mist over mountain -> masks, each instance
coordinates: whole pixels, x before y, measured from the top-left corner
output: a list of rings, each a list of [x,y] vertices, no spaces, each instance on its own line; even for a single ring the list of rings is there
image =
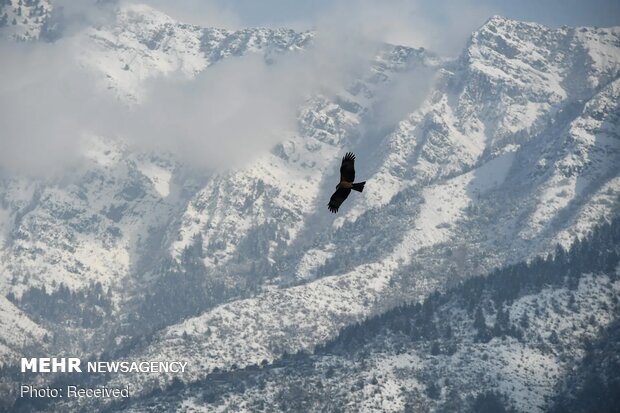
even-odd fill
[[[618,217],[620,198],[620,28],[568,27],[555,28],[493,16],[470,36],[463,50],[452,59],[428,50],[377,41],[366,32],[328,32],[270,28],[224,29],[188,25],[146,5],[107,2],[83,9],[80,25],[45,0],[11,1],[0,5],[0,48],[11,64],[2,67],[1,101],[0,176],[0,344],[2,408],[9,410],[147,410],[418,411],[584,411],[610,408],[617,383],[618,265]],[[29,400],[18,398],[18,359],[45,354],[103,360],[184,360],[191,368],[183,375],[120,374],[72,378],[89,385],[132,386],[132,399],[127,405],[105,400]],[[357,177],[368,182],[363,194],[347,201],[336,216],[326,211],[343,154],[355,152]],[[27,378],[46,385],[67,380],[62,374]],[[598,406],[588,398],[594,382],[599,383]]]

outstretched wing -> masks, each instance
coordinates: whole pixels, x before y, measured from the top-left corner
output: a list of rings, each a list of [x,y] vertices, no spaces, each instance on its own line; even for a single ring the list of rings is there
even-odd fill
[[[328,208],[331,212],[336,213],[340,206],[349,195],[352,189],[339,188],[341,189],[337,189],[331,197],[328,206]]]
[[[353,182],[355,178],[355,171],[354,167],[355,155],[349,151],[343,158],[340,170],[341,177],[341,181]]]

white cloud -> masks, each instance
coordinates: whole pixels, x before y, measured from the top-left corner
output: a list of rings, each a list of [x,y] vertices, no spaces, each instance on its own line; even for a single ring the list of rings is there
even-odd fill
[[[0,110],[2,121],[0,140],[0,167],[11,170],[39,174],[47,174],[55,172],[78,160],[78,142],[83,131],[96,128],[101,120],[99,115],[109,104],[105,96],[97,92],[94,87],[95,81],[89,74],[79,69],[74,57],[71,53],[70,39],[54,43],[15,43],[7,41],[0,42],[0,53],[8,64],[0,65]]]
[[[214,65],[190,80],[174,75],[150,80],[146,85],[147,97],[142,104],[132,107],[115,99],[109,92],[97,87],[100,82],[78,64],[76,59],[85,43],[78,40],[81,32],[77,27],[53,44],[1,43],[0,48],[5,63],[0,67],[0,109],[3,120],[3,132],[0,138],[0,167],[12,171],[45,174],[80,161],[80,139],[85,133],[123,139],[138,150],[167,150],[199,167],[216,168],[242,164],[256,154],[266,151],[288,134],[294,133],[297,107],[304,98],[314,93],[335,94],[352,78],[360,75],[383,41],[431,47],[455,38],[464,39],[459,30],[447,31],[437,27],[425,30],[423,25],[411,25],[421,11],[404,0],[392,0],[380,3],[363,0],[340,2],[311,23],[317,31],[314,43],[304,52],[280,56],[274,64],[267,65],[261,56],[232,57]],[[397,83],[379,99],[382,104],[375,112],[376,128],[394,122],[414,109],[424,95],[432,75],[404,73],[397,78]],[[87,16],[82,20],[90,24],[109,20],[109,8],[81,7],[77,1],[62,0],[70,16]],[[204,13],[212,9],[213,25],[236,20],[212,4],[199,9]],[[97,17],[98,10],[105,17]]]
[[[394,44],[415,47],[424,47],[442,55],[455,55],[461,50],[471,32],[481,25],[492,14],[491,9],[478,0],[467,0],[459,2],[444,0],[423,1],[399,0],[372,1],[368,0],[348,0],[339,2],[321,18],[334,26],[345,27],[354,32],[362,33],[369,38]]]
[[[191,79],[162,78],[149,82],[147,96],[143,104],[132,108],[124,119],[123,132],[130,142],[139,148],[160,149],[173,152],[197,166],[213,168],[220,168],[245,162],[253,155],[270,147],[283,138],[283,134],[294,132],[295,109],[301,96],[292,83],[291,74],[280,68],[267,66],[261,56],[251,55],[221,62]]]

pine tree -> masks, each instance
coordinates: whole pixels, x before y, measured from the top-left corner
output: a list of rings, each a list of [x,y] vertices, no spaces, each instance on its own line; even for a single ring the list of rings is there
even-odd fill
[[[503,305],[500,304],[497,312],[496,319],[494,327],[494,336],[502,336],[506,334],[509,330],[509,312],[505,311]]]
[[[475,313],[473,326],[477,331],[477,339],[480,341],[485,342],[489,341],[490,338],[484,315],[481,306],[478,306]]]

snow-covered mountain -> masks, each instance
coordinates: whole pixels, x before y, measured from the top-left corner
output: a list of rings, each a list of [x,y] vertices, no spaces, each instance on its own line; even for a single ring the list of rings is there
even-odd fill
[[[426,50],[383,44],[366,66],[334,91],[313,93],[297,109],[296,130],[242,167],[218,171],[198,171],[173,154],[140,151],[112,137],[85,137],[82,161],[69,176],[43,179],[2,173],[0,185],[0,290],[6,298],[0,308],[1,331],[0,359],[6,368],[37,345],[48,353],[114,358],[187,360],[191,368],[183,383],[206,381],[211,373],[277,361],[286,353],[308,352],[336,337],[346,327],[406,303],[418,302],[467,278],[553,252],[558,243],[565,247],[618,215],[620,198],[620,28],[558,28],[494,17],[473,34],[458,59],[443,59]],[[109,22],[75,33],[76,59],[126,105],[143,105],[148,80],[176,74],[189,79],[225,60],[255,53],[270,63],[289,53],[305,53],[313,49],[316,33],[277,29],[222,30],[182,24],[145,5],[122,5]],[[356,152],[358,177],[368,181],[364,193],[345,203],[337,216],[328,213],[326,205],[337,178],[339,160],[346,151]],[[136,396],[173,384],[174,375],[111,376],[109,384],[131,383]],[[397,99],[397,92],[416,78],[428,78],[428,93],[418,102]],[[586,278],[579,287],[585,303],[601,291],[617,293],[617,286],[599,278]],[[550,291],[539,300],[546,301],[563,292]],[[33,27],[24,38],[38,38]],[[380,407],[399,410],[399,403]],[[13,35],[7,26],[2,34]]]
[[[126,406],[132,412],[163,404],[177,410],[292,411],[438,411],[442,412],[563,411],[614,411],[613,394],[617,390],[618,342],[618,265],[620,234],[620,219],[598,229],[584,242],[579,242],[567,252],[559,250],[555,256],[503,268],[484,278],[473,278],[443,294],[433,294],[421,304],[403,305],[380,315],[343,329],[336,338],[311,353],[287,355],[271,364],[263,363],[238,369],[218,371],[203,380],[185,385],[179,384]]]
[[[52,13],[52,3],[48,0],[3,0],[0,4],[0,30],[2,30],[4,36],[8,36],[16,40],[35,40],[47,34],[53,24],[50,20]]]

